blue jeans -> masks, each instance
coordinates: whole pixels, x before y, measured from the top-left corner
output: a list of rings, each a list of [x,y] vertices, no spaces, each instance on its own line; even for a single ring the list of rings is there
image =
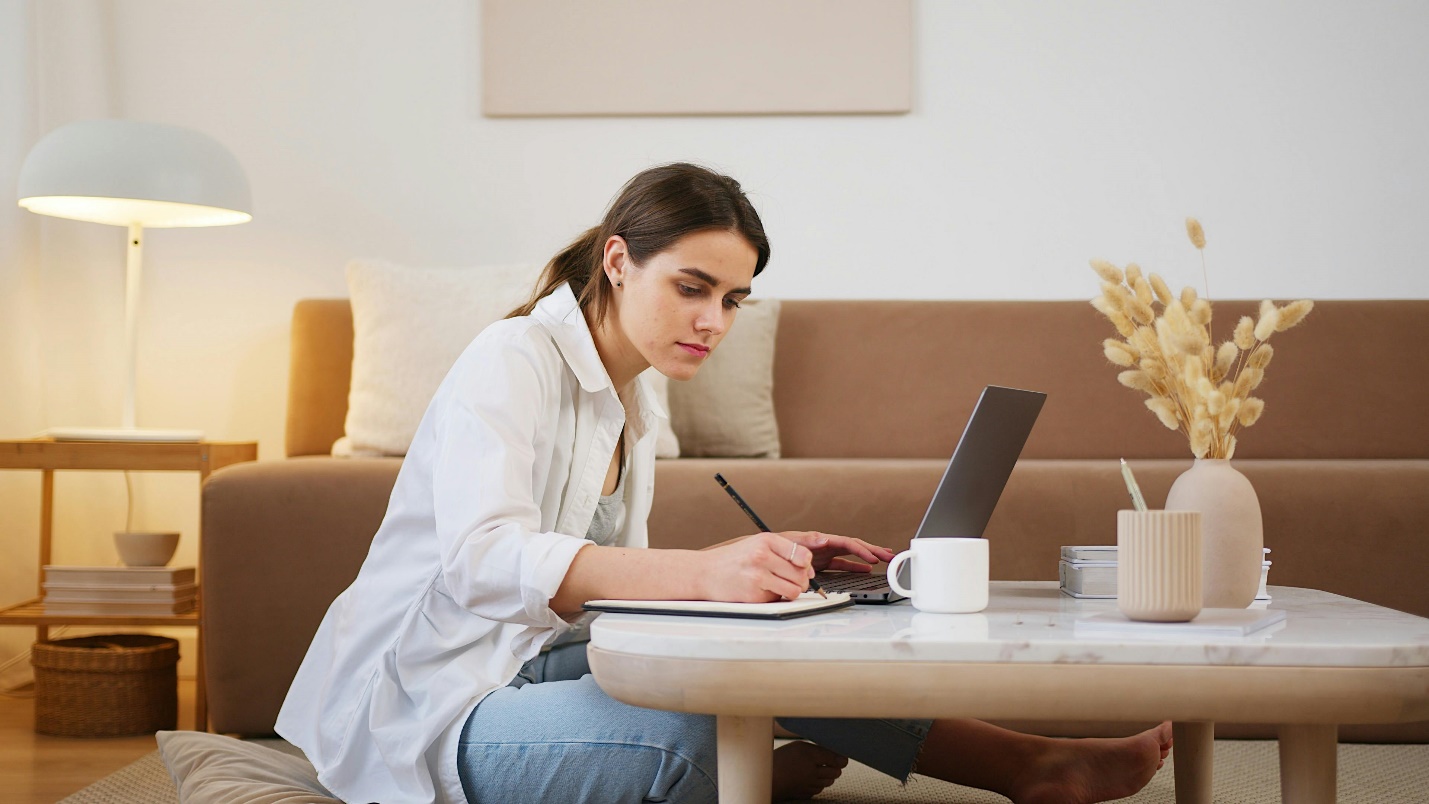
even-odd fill
[[[716,730],[713,716],[645,709],[608,698],[591,677],[583,642],[558,646],[527,663],[510,685],[485,697],[465,723],[459,744],[458,767],[467,802],[514,804],[521,802],[717,802]],[[801,718],[778,718],[781,726],[815,743],[906,782],[932,721]]]

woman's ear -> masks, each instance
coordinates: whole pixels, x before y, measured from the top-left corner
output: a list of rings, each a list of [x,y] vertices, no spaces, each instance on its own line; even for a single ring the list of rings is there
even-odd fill
[[[623,286],[624,275],[630,262],[630,258],[626,241],[620,235],[611,235],[604,244],[603,259],[603,271],[612,285]]]

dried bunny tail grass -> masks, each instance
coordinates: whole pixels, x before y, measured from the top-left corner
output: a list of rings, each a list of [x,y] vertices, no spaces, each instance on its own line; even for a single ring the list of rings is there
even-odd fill
[[[1208,375],[1212,372],[1215,360],[1215,349],[1208,343],[1201,347],[1200,359]]]
[[[1104,281],[1112,284],[1119,285],[1124,281],[1123,273],[1108,261],[1101,259],[1094,259],[1089,262],[1092,268]]]
[[[1236,421],[1238,413],[1242,405],[1242,400],[1234,397],[1227,397],[1218,417],[1218,425],[1223,432],[1228,431],[1232,424]]]
[[[1193,217],[1186,218],[1186,229],[1189,237],[1194,246],[1199,250],[1204,249],[1206,242],[1203,228],[1199,221]]]
[[[1202,364],[1196,360],[1187,360],[1184,364],[1182,372],[1182,380],[1188,390],[1199,390],[1201,380],[1205,379]]]
[[[1135,323],[1142,325],[1146,325],[1150,324],[1155,320],[1156,316],[1150,304],[1138,298],[1132,297],[1128,299],[1126,312]]]
[[[1159,344],[1156,330],[1146,324],[1138,327],[1129,340],[1141,355],[1159,353]]]
[[[1219,417],[1219,414],[1224,410],[1226,403],[1226,397],[1218,390],[1213,389],[1207,393],[1203,390],[1206,395],[1206,401],[1207,411],[1210,415]]]
[[[1255,341],[1254,331],[1255,329],[1255,322],[1250,316],[1243,316],[1240,319],[1233,335],[1233,341],[1236,347],[1242,351],[1249,351],[1254,347]]]
[[[1224,458],[1228,460],[1233,458],[1237,443],[1237,438],[1233,435],[1229,435],[1226,440],[1226,446]]]
[[[1264,375],[1264,370],[1251,367],[1247,367],[1242,370],[1237,378],[1234,389],[1236,396],[1243,399],[1248,397],[1250,391],[1256,389],[1262,382]]]
[[[1118,311],[1111,311],[1106,316],[1121,336],[1128,338],[1134,334],[1136,327],[1129,317],[1123,313]]]
[[[1263,306],[1261,312],[1260,318],[1255,327],[1254,332],[1255,338],[1260,341],[1266,341],[1277,329],[1279,322],[1279,311],[1272,306],[1267,311]]]
[[[1185,286],[1181,292],[1180,299],[1183,307],[1188,311],[1191,309],[1198,297],[1197,293],[1194,288],[1190,286]]]
[[[1143,274],[1141,269],[1137,263],[1129,263],[1124,270],[1124,275],[1125,283],[1130,286],[1134,286],[1137,279],[1142,278]]]
[[[1276,309],[1274,303],[1270,300],[1262,300],[1259,306],[1258,312],[1260,317],[1264,317],[1270,314],[1270,312]]]
[[[1261,398],[1251,397],[1244,400],[1240,407],[1238,415],[1238,421],[1242,427],[1248,427],[1254,424],[1259,418],[1263,412],[1264,408],[1264,402]]]
[[[1191,320],[1198,325],[1205,326],[1211,323],[1212,317],[1212,310],[1210,302],[1203,298],[1195,300],[1189,311]]]
[[[1201,399],[1205,401],[1208,407],[1208,412],[1213,413],[1216,411],[1209,410],[1209,401],[1211,397],[1216,391],[1216,385],[1202,373],[1195,385],[1197,391]]]
[[[1219,384],[1229,373],[1239,352],[1235,343],[1227,341],[1221,344],[1215,355],[1213,366],[1212,377]]]
[[[1103,341],[1104,353],[1108,360],[1114,364],[1124,367],[1131,367],[1137,363],[1138,356],[1134,354],[1128,344],[1111,338]]]
[[[1273,357],[1274,349],[1270,344],[1266,343],[1261,345],[1250,354],[1247,365],[1253,368],[1258,369],[1263,371],[1269,364]]]
[[[1168,397],[1154,396],[1145,400],[1145,406],[1154,413],[1165,427],[1172,430],[1181,430],[1181,424],[1178,419],[1177,409]]]
[[[1149,310],[1155,299],[1153,292],[1149,283],[1142,277],[1138,275],[1135,280],[1130,282],[1136,298],[1141,303],[1147,305]],[[1127,266],[1129,271],[1134,266]]]
[[[1120,372],[1118,375],[1118,381],[1124,386],[1153,395],[1157,393],[1154,385],[1144,372],[1132,369]]]
[[[1139,363],[1140,369],[1154,382],[1159,383],[1164,382],[1168,374],[1164,363],[1157,358],[1148,356],[1141,359]]]
[[[1205,330],[1193,323],[1185,309],[1177,305],[1168,306],[1161,320],[1166,321],[1172,340],[1170,344],[1175,351],[1190,355],[1199,355],[1204,345],[1203,341],[1206,337]]]
[[[1159,275],[1152,273],[1149,277],[1150,284],[1157,300],[1164,306],[1169,306],[1174,302],[1175,298],[1164,280]]]
[[[1214,429],[1210,419],[1200,418],[1193,423],[1190,433],[1190,446],[1195,457],[1200,458],[1206,457],[1211,445]]]
[[[1291,328],[1300,323],[1313,308],[1314,304],[1312,300],[1298,300],[1287,305],[1279,310],[1279,318],[1276,328],[1276,332],[1282,332]]]
[[[1132,299],[1129,289],[1122,285],[1105,282],[1101,286],[1104,296],[1112,308],[1125,313],[1129,313],[1128,306]]]

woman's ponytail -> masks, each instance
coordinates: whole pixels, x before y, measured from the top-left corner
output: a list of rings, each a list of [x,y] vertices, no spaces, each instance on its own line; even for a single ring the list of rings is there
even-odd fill
[[[603,252],[600,234],[601,226],[596,226],[589,229],[552,258],[543,269],[537,281],[533,295],[525,304],[509,313],[506,318],[530,315],[539,300],[553,292],[563,283],[568,283],[584,308],[586,294],[592,289],[590,279],[598,270],[603,258]]]

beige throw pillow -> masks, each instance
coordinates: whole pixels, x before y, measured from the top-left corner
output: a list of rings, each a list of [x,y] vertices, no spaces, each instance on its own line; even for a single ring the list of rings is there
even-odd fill
[[[221,735],[189,731],[159,731],[155,734],[161,756],[176,786],[179,801],[189,804],[216,804],[220,802],[263,802],[267,804],[342,804],[320,782],[312,765],[295,747],[288,751],[267,747]]]
[[[780,309],[780,300],[745,301],[733,326],[692,380],[669,383],[669,409],[674,432],[678,439],[680,454],[687,457],[744,457],[777,458],[781,455],[772,395],[775,339]]]
[[[333,454],[342,456],[405,455],[435,390],[463,350],[480,331],[529,299],[542,266],[532,264],[455,268],[410,267],[379,260],[353,260],[346,270],[353,315],[354,344],[351,382],[344,437],[334,444]]]

